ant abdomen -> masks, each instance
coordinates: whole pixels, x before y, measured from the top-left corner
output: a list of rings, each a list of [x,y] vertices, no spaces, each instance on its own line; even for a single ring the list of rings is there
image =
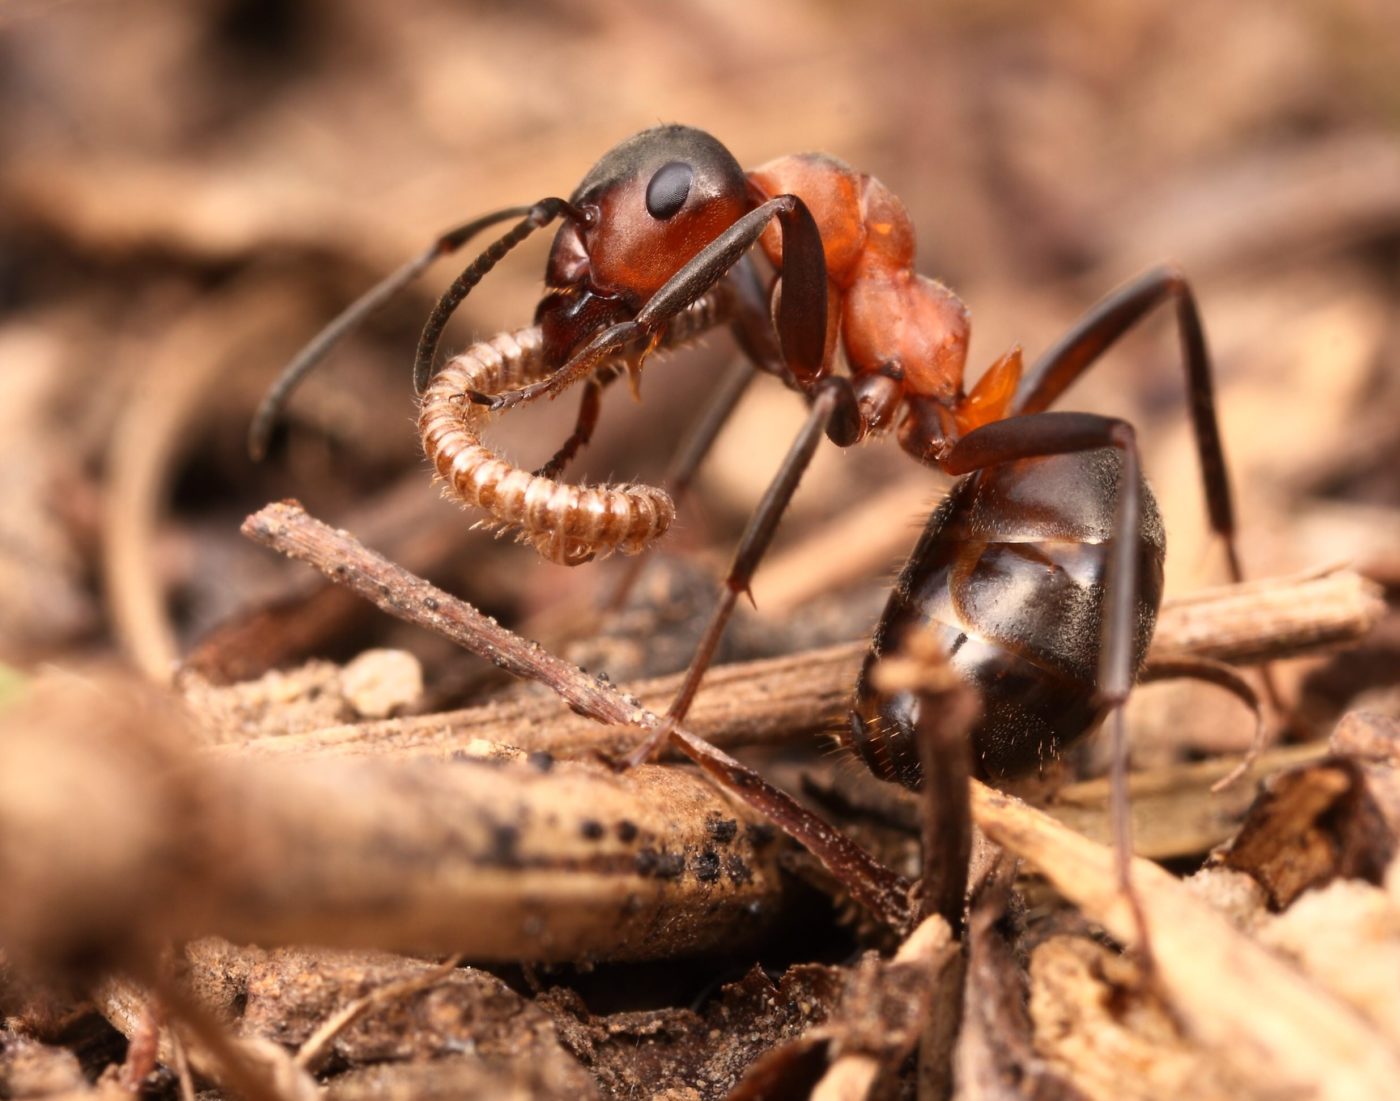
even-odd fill
[[[878,776],[917,788],[921,779],[916,736],[919,700],[914,693],[877,694],[868,675],[877,660],[913,630],[932,630],[952,666],[982,694],[982,716],[971,732],[973,772],[993,779],[1031,772],[1099,725],[1110,707],[1097,690],[1106,568],[1118,494],[1120,453],[1107,449],[1003,463],[962,479],[933,514],[890,596],[858,681],[849,737],[851,745]],[[1155,501],[1143,483],[1133,661],[1139,669],[1150,642],[1161,597],[1165,538]]]

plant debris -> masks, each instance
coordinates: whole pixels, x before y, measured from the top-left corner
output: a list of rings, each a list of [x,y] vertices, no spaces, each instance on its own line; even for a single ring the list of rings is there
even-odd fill
[[[0,1098],[593,1099],[1341,1099],[1390,1097],[1400,1077],[1400,330],[1394,322],[1400,217],[1395,14],[1384,4],[1214,6],[1169,0],[1108,7],[837,5],[558,6],[12,3],[0,25],[0,467]],[[560,570],[465,520],[430,481],[415,439],[409,363],[425,316],[454,273],[446,261],[373,316],[295,396],[261,466],[243,451],[250,418],[279,365],[353,297],[467,217],[567,190],[605,148],[658,119],[705,126],[746,164],[820,148],[878,176],[906,201],[919,234],[919,269],[952,285],[976,314],[975,364],[1020,343],[1032,359],[1107,289],[1166,259],[1189,274],[1208,332],[1248,584],[1228,586],[1207,530],[1174,336],[1157,322],[1076,385],[1071,406],[1131,420],[1170,538],[1153,667],[1226,662],[1214,684],[1141,683],[1128,701],[1136,922],[1114,864],[1103,738],[1001,791],[970,783],[965,801],[883,785],[832,743],[891,576],[947,482],[888,445],[821,449],[662,764],[614,769],[665,711],[710,614],[724,561],[805,412],[771,377],[756,379],[619,607],[628,561]],[[576,478],[657,483],[735,349],[723,333],[648,367],[639,403],[610,388]],[[446,336],[452,345],[526,325],[538,299],[546,240],[502,261]],[[547,461],[574,424],[572,400],[495,418],[492,445],[528,466]],[[960,768],[957,693],[940,707],[939,770]],[[881,671],[926,693],[948,690],[918,654]],[[1252,721],[1266,661],[1289,712]]]

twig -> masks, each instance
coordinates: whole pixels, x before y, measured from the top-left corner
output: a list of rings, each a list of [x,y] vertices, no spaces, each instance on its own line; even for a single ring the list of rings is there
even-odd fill
[[[925,1023],[921,1031],[921,1050],[925,1042],[938,1045],[940,1050],[930,1052],[929,1080],[934,1091],[942,1084],[940,1071],[945,1070],[956,1028],[947,1028],[949,1008],[957,1003],[957,998],[940,997],[948,994],[947,977],[951,968],[961,975],[961,955],[959,946],[947,924],[941,917],[935,915],[925,919],[901,945],[891,961],[892,965],[914,965],[924,972],[925,984],[920,992],[920,1014]],[[881,1069],[881,1060],[866,1052],[851,1052],[837,1057],[811,1093],[812,1101],[851,1101],[868,1096]]]
[[[425,626],[516,675],[544,683],[576,710],[598,720],[650,731],[657,717],[610,686],[516,635],[479,611],[364,548],[347,533],[334,531],[308,515],[297,503],[284,502],[267,506],[244,522],[243,532],[256,541],[311,564],[395,616]],[[907,882],[872,859],[865,851],[753,771],[683,728],[676,727],[670,742],[727,790],[764,815],[817,856],[876,918],[903,933],[911,926]]]
[[[169,1036],[175,1070],[179,1086],[181,1101],[195,1101],[196,1093],[185,1042],[173,1028]]]
[[[1359,1015],[1232,926],[1229,920],[1156,865],[1140,858],[1133,861],[1132,880],[1147,922],[1161,984],[1186,1026],[1225,1059],[1264,1080],[1319,1098],[1387,1097],[1400,1077],[1400,1055]],[[1119,939],[1131,939],[1138,929],[1121,891],[1113,850],[1088,840],[1014,798],[974,782],[972,797],[974,819],[989,837],[1045,875],[1064,897]]]
[[[1253,664],[1281,659],[1358,639],[1384,615],[1385,607],[1379,586],[1351,570],[1339,569],[1326,574],[1248,582],[1242,585],[1204,590],[1166,602],[1159,617],[1154,654],[1183,653],[1233,664]]]
[[[350,592],[306,571],[286,570],[271,589],[266,589],[232,616],[203,636],[184,660],[183,669],[192,669],[216,684],[254,679],[271,669],[298,660],[375,613]],[[385,548],[394,561],[419,574],[430,574],[463,552],[470,530],[467,526],[443,520],[443,504],[430,489],[417,468],[382,491],[361,500],[343,519],[346,527],[359,533],[368,544]]]
[[[593,763],[464,756],[447,767],[420,761],[222,761],[200,776],[209,816],[170,827],[212,840],[181,855],[181,863],[211,868],[193,931],[244,941],[467,953],[476,960],[649,959],[726,947],[757,938],[780,911],[783,887],[772,830],[693,772],[657,766],[622,775]]]
[[[1165,605],[1151,656],[1154,661],[1189,654],[1230,661],[1234,653],[1266,660],[1355,640],[1369,631],[1385,609],[1376,586],[1349,570],[1325,575],[1251,583],[1243,587],[1208,590]],[[563,755],[594,751],[618,756],[634,744],[636,735],[625,728],[600,726],[584,703],[575,714],[556,699],[531,699],[433,715],[333,727],[302,734],[262,738],[223,750],[231,755],[449,755],[479,739]],[[830,733],[846,723],[850,692],[868,644],[861,640],[776,658],[716,667],[709,672],[688,717],[687,730],[723,749],[743,745],[789,743]],[[620,689],[623,699],[638,701],[639,712],[660,711],[670,702],[682,678],[677,675],[626,684]]]
[[[1256,796],[1254,785],[1237,785],[1217,791],[1221,780],[1239,766],[1230,759],[1224,758],[1170,765],[1129,775],[1129,794],[1133,819],[1134,850],[1138,855],[1161,861],[1186,858],[1207,852],[1233,835]],[[1057,790],[1047,812],[1079,834],[1107,843],[1108,778],[1100,777],[1063,786]],[[1329,751],[1325,743],[1314,742],[1268,749],[1255,762],[1259,775],[1269,775],[1320,759]]]
[[[577,711],[600,722],[648,729],[658,720],[640,703],[513,633],[479,611],[368,550],[347,534],[322,525],[293,502],[271,504],[245,521],[243,532],[254,540],[313,565],[389,613],[437,632],[513,674],[543,683]],[[816,855],[870,912],[896,929],[909,929],[908,884],[873,860],[863,850],[746,767],[683,728],[675,731],[671,744],[751,806],[763,813]],[[1263,602],[1226,594],[1227,620],[1252,624],[1253,635],[1241,629],[1225,632],[1230,639],[1249,638],[1250,652],[1259,652],[1258,633],[1267,623],[1286,648],[1300,637],[1314,643],[1321,637],[1337,638],[1344,620],[1354,633],[1358,621],[1368,623],[1377,603],[1360,580],[1342,575],[1341,591],[1317,599],[1328,606],[1343,600],[1351,615],[1329,617],[1330,631],[1319,631],[1313,618],[1300,629],[1296,585],[1284,600],[1266,586],[1252,586],[1250,592],[1267,594]],[[1198,640],[1203,655],[1220,660],[1232,653],[1208,640]],[[1303,583],[1338,589],[1337,575]],[[1194,609],[1210,605],[1211,601],[1201,596],[1191,602]]]
[[[200,404],[211,399],[217,374],[239,355],[240,349],[209,334],[239,332],[246,344],[299,321],[298,297],[255,277],[203,304],[191,308],[159,345],[160,352],[142,373],[142,388],[124,409],[114,431],[108,457],[107,493],[103,516],[103,575],[115,630],[126,653],[149,678],[167,683],[177,664],[179,650],[168,612],[155,542],[176,452]],[[258,329],[249,331],[248,318],[257,319]]]
[[[638,727],[652,721],[639,704],[625,699],[614,689],[587,676],[575,666],[549,653],[536,643],[521,638],[481,612],[365,548],[345,531],[336,531],[307,514],[298,502],[285,501],[269,505],[245,520],[241,531],[253,540],[314,567],[392,615],[420,625],[493,662],[511,675],[543,683],[572,707],[600,721]]]
[[[454,955],[440,965],[396,982],[387,983],[348,1004],[321,1024],[300,1047],[294,1057],[296,1064],[309,1073],[315,1073],[325,1058],[334,1039],[372,1008],[412,995],[432,986],[453,972],[462,962],[462,955]]]
[[[228,1032],[223,1023],[210,1014],[197,999],[187,994],[178,982],[166,976],[158,963],[145,974],[136,977],[148,985],[175,1023],[188,1029],[206,1051],[217,1072],[218,1081],[232,1089],[247,1101],[295,1101],[299,1093],[296,1082],[282,1082],[269,1066],[256,1062],[247,1047]]]
[[[971,750],[967,736],[982,710],[979,694],[951,666],[932,632],[915,631],[905,638],[903,657],[885,656],[872,672],[874,685],[881,693],[916,692],[922,696],[917,723],[918,755],[923,774],[921,826],[922,862],[920,916],[940,915],[957,938],[963,935],[972,834],[968,787],[971,771]]]
[[[72,684],[73,678],[53,678],[0,714],[0,941],[12,958],[49,968],[100,957],[118,971],[150,954],[150,944],[212,933],[263,944],[298,943],[469,953],[476,959],[525,960],[652,958],[739,944],[760,934],[782,907],[781,848],[768,824],[691,771],[653,765],[620,775],[594,762],[535,759],[483,744],[446,766],[423,760],[219,760],[187,750],[196,741],[189,717],[168,701],[159,709],[141,693]]]

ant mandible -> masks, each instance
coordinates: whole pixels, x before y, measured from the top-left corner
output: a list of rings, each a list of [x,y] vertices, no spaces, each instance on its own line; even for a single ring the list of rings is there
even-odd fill
[[[1158,268],[1113,292],[1090,310],[1027,371],[1016,348],[996,361],[969,392],[963,382],[969,336],[968,310],[950,288],[914,272],[914,230],[902,202],[879,181],[821,153],[782,157],[746,174],[718,140],[694,128],[669,124],[644,131],[605,154],[571,196],[498,212],[453,230],[347,310],[305,349],[270,392],[252,428],[252,450],[262,452],[275,414],[294,384],[352,326],[439,257],[488,226],[512,217],[524,218],[466,269],[439,301],[421,336],[415,367],[424,446],[440,475],[465,502],[487,509],[496,525],[517,529],[546,557],[572,565],[615,550],[636,554],[666,529],[674,513],[669,496],[652,486],[566,485],[557,475],[593,434],[601,389],[625,368],[635,381],[648,354],[728,320],[747,358],[805,396],[809,414],[739,542],[716,608],[664,722],[627,759],[648,760],[684,718],[740,593],[744,592],[822,435],[843,448],[889,430],[917,461],[963,478],[935,513],[893,590],[858,685],[848,742],[879,776],[918,785],[918,696],[875,691],[868,671],[915,624],[933,629],[953,666],[982,691],[983,715],[970,732],[974,772],[993,778],[1025,773],[1095,728],[1113,712],[1115,776],[1127,767],[1121,708],[1143,664],[1161,596],[1165,536],[1142,474],[1134,429],[1121,418],[1047,410],[1116,340],[1163,302],[1174,304],[1184,358],[1190,411],[1211,527],[1224,542],[1231,577],[1241,581],[1233,508],[1213,398],[1212,371],[1198,309],[1189,285],[1173,267]],[[437,344],[448,318],[477,282],[527,234],[561,216],[534,327],[478,343],[433,374]],[[547,466],[531,474],[496,456],[478,438],[485,415],[587,382],[575,430]],[[746,257],[757,243],[778,274],[765,289]],[[740,388],[728,385],[704,439],[711,439]],[[1218,673],[1206,677],[1251,697],[1236,679]],[[834,371],[838,342],[850,373]],[[1127,814],[1115,798],[1121,840]]]

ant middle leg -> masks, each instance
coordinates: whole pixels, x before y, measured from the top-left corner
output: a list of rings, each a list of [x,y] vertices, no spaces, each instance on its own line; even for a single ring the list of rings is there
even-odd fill
[[[1237,765],[1211,787],[1211,792],[1219,792],[1230,786],[1247,773],[1259,757],[1266,745],[1268,727],[1261,698],[1248,681],[1232,667],[1221,662],[1199,657],[1172,656],[1148,660],[1138,675],[1138,684],[1168,680],[1189,679],[1211,684],[1232,694],[1252,712],[1254,728],[1249,747]]]
[[[854,393],[847,378],[830,377],[817,384],[808,416],[771,483],[748,521],[721,589],[719,600],[665,718],[647,738],[623,760],[626,768],[651,760],[667,742],[673,729],[684,720],[741,593],[750,593],[751,580],[792,497],[824,434],[840,446],[847,446],[860,437],[862,427]]]
[[[728,277],[734,313],[730,326],[741,351],[726,370],[697,419],[691,423],[672,457],[662,483],[676,503],[687,493],[701,465],[760,369],[782,375],[783,363],[772,326],[768,295],[748,255],[736,263]],[[634,556],[601,606],[604,611],[613,614],[622,608],[650,559],[645,555]]]
[[[573,432],[545,464],[533,472],[533,476],[556,479],[560,476],[567,465],[591,439],[599,418],[603,390],[617,377],[616,371],[604,370],[590,378],[585,384]]]
[[[701,463],[710,450],[757,373],[753,362],[741,354],[729,367],[697,420],[691,424],[671,460],[662,484],[676,503],[688,491]],[[647,554],[633,557],[602,604],[604,612],[617,612],[623,607],[650,559]]]

